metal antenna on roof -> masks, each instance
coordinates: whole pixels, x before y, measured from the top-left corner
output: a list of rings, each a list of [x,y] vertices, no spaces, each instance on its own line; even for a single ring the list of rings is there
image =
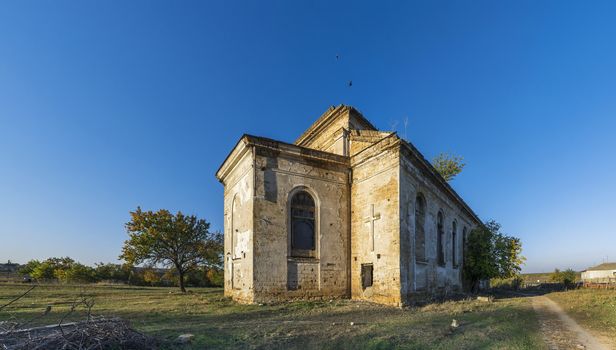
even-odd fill
[[[395,119],[396,120],[390,120],[390,129],[392,132],[396,132],[397,131],[397,127],[399,123],[399,120]]]
[[[403,121],[404,125],[404,139],[408,141],[407,132],[407,128],[409,120],[408,117],[409,116],[405,116]]]

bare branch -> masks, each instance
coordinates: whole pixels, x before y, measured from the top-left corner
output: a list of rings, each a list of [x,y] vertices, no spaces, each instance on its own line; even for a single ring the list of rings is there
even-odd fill
[[[24,293],[16,298],[12,300],[8,303],[0,307],[0,311],[5,308],[17,301],[25,296],[38,286],[39,285],[34,285]]]

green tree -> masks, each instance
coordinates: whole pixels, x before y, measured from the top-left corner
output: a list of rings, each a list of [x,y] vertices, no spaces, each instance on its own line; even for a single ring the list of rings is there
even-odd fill
[[[34,270],[39,266],[41,265],[41,262],[33,259],[33,260],[28,261],[25,265],[21,267],[18,271],[21,274],[27,275],[31,275]]]
[[[445,153],[441,153],[433,159],[432,164],[439,174],[447,181],[451,180],[461,172],[466,164],[463,161],[462,157],[450,155]]]
[[[503,278],[513,278],[520,275],[521,267],[525,260],[521,255],[522,248],[521,241],[517,238],[509,236],[499,233],[500,225],[494,222],[491,223],[498,225],[496,231],[494,238],[495,259],[496,259],[498,277]]]
[[[48,261],[44,261],[33,269],[30,275],[33,278],[37,280],[51,280],[55,278],[55,273],[54,275],[55,267],[55,266],[49,262]]]
[[[66,271],[70,269],[75,262],[74,260],[68,257],[56,258],[58,257],[52,257],[54,258],[49,258],[39,264],[33,263],[33,266],[35,266],[30,274],[31,277],[37,279],[41,280],[64,279],[64,275]]]
[[[128,282],[129,272],[130,274],[130,268],[126,268],[122,265],[109,263],[105,264],[103,262],[95,264],[95,275],[97,280],[106,281],[121,281]]]
[[[577,278],[577,274],[574,270],[570,269],[568,269],[562,272],[562,283],[567,287],[568,287],[572,286],[575,282]]]
[[[146,263],[151,266],[161,265],[174,268],[177,272],[179,285],[182,292],[186,291],[184,281],[186,273],[202,266],[220,266],[222,257],[222,235],[218,233],[210,233],[208,222],[193,215],[187,216],[178,211],[175,215],[163,209],[156,212],[150,211],[143,211],[138,207],[136,211],[130,213],[132,220],[125,225],[130,239],[125,241],[120,258],[131,264],[137,264]]]
[[[525,259],[521,254],[521,244],[520,240],[514,237],[506,235],[500,232],[500,224],[492,220],[487,222],[483,225],[471,231],[469,235],[465,246],[464,265],[464,277],[470,283],[472,292],[476,292],[479,286],[480,280],[495,278],[511,278],[517,276]]]
[[[84,265],[80,263],[73,263],[68,270],[63,270],[60,280],[64,282],[79,283],[90,283],[96,281],[95,273],[95,269],[89,266]]]

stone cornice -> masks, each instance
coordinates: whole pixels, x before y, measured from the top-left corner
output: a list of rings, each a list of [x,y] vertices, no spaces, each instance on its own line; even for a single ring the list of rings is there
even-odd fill
[[[250,135],[243,135],[247,138],[249,146],[254,146],[263,149],[279,152],[288,156],[299,158],[305,158],[328,162],[332,164],[342,165],[348,167],[349,165],[349,157],[323,151],[317,150],[288,143],[263,137],[261,137]]]
[[[299,159],[309,159],[315,161],[319,161],[328,163],[332,165],[342,166],[348,168],[349,166],[349,157],[343,156],[328,152],[317,150],[267,138],[244,134],[240,139],[234,148],[226,158],[216,173],[216,176],[219,181],[224,183],[224,180],[242,158],[246,152],[253,148],[271,151],[291,157]]]
[[[224,181],[228,175],[242,158],[249,149],[244,134],[238,141],[235,146],[232,150],[227,156],[219,168],[216,173],[216,177],[222,184]]]

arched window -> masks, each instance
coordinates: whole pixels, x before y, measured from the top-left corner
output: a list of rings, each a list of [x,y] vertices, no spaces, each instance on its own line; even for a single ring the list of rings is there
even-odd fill
[[[438,264],[442,266],[446,265],[445,264],[445,255],[443,241],[444,231],[443,216],[442,212],[439,211],[437,218],[437,250]]]
[[[455,220],[454,220],[452,224],[452,263],[453,267],[457,267],[458,266],[457,255],[457,224]]]
[[[292,196],[290,210],[291,220],[291,255],[298,257],[314,257],[314,253],[316,248],[315,221],[315,202],[311,195],[305,191],[299,191]]]
[[[425,247],[425,230],[424,226],[425,222],[425,201],[421,195],[417,195],[415,205],[415,249],[416,261],[422,261],[422,262],[426,260]]]

